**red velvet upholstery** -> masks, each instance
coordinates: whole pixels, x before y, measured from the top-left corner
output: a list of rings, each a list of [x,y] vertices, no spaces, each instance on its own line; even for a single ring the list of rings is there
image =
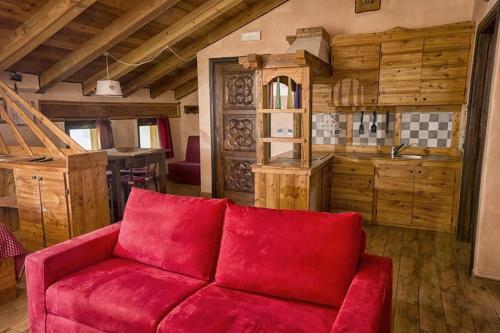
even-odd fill
[[[154,267],[120,258],[113,258],[86,268],[63,278],[49,287],[46,293],[46,306],[49,313],[63,317],[108,332],[155,332],[157,325],[169,311],[184,299],[207,284],[207,282],[159,269]]]
[[[315,212],[277,210],[242,206],[231,204],[227,208],[216,278],[216,282],[220,286],[325,305],[340,307],[357,267],[362,237],[362,216],[357,213],[334,214]]]
[[[169,195],[133,188],[127,203],[120,233],[114,252],[115,255],[171,271],[201,279],[208,280],[213,276],[218,250],[226,203],[225,199],[209,199]]]
[[[31,332],[79,333],[122,332],[214,333],[269,332],[389,333],[391,328],[392,266],[391,259],[364,254],[365,235],[361,230],[361,220],[359,214],[333,214],[246,208],[231,204],[224,216],[226,201],[174,197],[134,189],[132,200],[127,208],[125,221],[29,255],[26,262],[28,298]],[[210,284],[219,251],[217,282]],[[126,257],[115,257],[113,251]],[[222,217],[226,223],[222,231]]]
[[[169,179],[175,182],[179,183],[196,185],[200,185],[201,181],[200,166],[200,140],[199,136],[189,136],[188,139],[186,151],[186,157],[184,161],[176,162],[172,162],[168,164],[168,173]]]
[[[287,333],[301,332],[322,333],[329,333],[334,322],[338,311],[334,308],[269,297],[227,289],[211,285],[194,294],[168,314],[158,327],[158,333],[183,333],[204,332],[208,333],[231,332]]]
[[[392,292],[392,262],[390,258],[382,257],[371,255],[365,255],[361,258],[358,270],[352,282],[334,325],[331,333],[350,332],[368,332],[391,333]]]
[[[48,287],[55,282],[66,276],[86,267],[91,266],[110,258],[117,240],[120,228],[120,222],[116,224],[106,227],[89,234],[69,240],[65,242],[28,255],[26,259],[26,275],[28,294],[28,310],[30,319],[31,333],[45,332],[46,308],[45,294]]]

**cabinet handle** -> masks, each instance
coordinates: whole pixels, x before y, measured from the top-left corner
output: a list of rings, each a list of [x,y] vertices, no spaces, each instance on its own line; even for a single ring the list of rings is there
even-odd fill
[[[39,176],[38,179],[39,181],[43,181],[43,177]]]
[[[37,176],[32,176],[32,179],[35,180],[37,179]]]

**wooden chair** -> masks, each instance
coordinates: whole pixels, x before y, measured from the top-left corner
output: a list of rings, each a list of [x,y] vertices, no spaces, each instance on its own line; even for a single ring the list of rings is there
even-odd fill
[[[127,164],[126,167],[127,173],[121,176],[121,182],[124,189],[125,197],[127,200],[132,186],[133,187],[147,188],[149,184],[154,183],[156,191],[158,191],[158,187],[156,179],[157,169],[158,166],[157,163],[149,163],[149,156],[145,156],[143,157],[139,157],[127,160]]]

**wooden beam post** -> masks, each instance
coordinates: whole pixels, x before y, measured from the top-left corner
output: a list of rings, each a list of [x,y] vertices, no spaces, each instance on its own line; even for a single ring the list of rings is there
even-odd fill
[[[99,34],[96,35],[84,43],[78,48],[45,71],[40,76],[40,91],[43,92],[57,83],[67,78],[100,56],[106,51],[130,35],[180,1],[181,0],[150,0],[146,2],[140,1],[123,15],[115,20]]]
[[[33,156],[34,156],[34,153],[24,139],[16,125],[11,118],[6,110],[5,106],[4,105],[5,101],[2,100],[2,103],[0,103],[0,114],[3,119],[4,119],[11,129],[13,133],[15,138],[19,144],[28,155]]]
[[[197,67],[195,66],[187,69],[182,72],[174,77],[170,78],[167,82],[159,82],[154,85],[150,90],[151,98],[155,98],[167,91],[176,89],[182,85],[197,78]]]
[[[289,0],[271,0],[269,1],[259,1],[247,10],[234,17],[224,24],[216,28],[203,37],[195,41],[183,49],[176,53],[183,59],[190,61],[196,57],[197,52],[221,39],[252,21],[263,15]],[[124,96],[127,96],[140,89],[149,86],[174,70],[185,61],[173,56],[157,64],[149,70],[130,81],[123,89]]]
[[[140,63],[155,56],[160,52],[164,50],[166,46],[170,46],[181,40],[233,7],[243,1],[241,0],[209,0],[186,15],[179,20],[120,59],[122,61],[128,63]],[[134,69],[134,67],[125,66],[117,61],[109,66],[109,77],[113,80],[118,80]],[[83,87],[83,94],[88,95],[95,91],[97,81],[106,76],[106,69],[104,69],[84,82]]]
[[[7,95],[24,107],[27,110],[39,121],[44,125],[53,133],[65,144],[72,150],[79,153],[84,153],[87,151],[84,149],[67,135],[64,131],[52,122],[44,115],[38,110],[7,86],[4,82],[0,81],[0,89],[4,91]]]
[[[0,70],[6,70],[24,57],[48,39],[90,6],[97,0],[49,0],[48,3],[20,26],[14,32],[6,41],[0,53]]]
[[[60,157],[64,157],[66,155],[62,151],[43,131],[40,127],[36,125],[34,121],[17,105],[15,101],[10,98],[4,91],[0,90],[0,95],[6,102],[8,104],[13,108],[18,116],[21,117],[28,127],[49,150],[53,154]]]
[[[178,100],[198,90],[198,82],[197,78],[193,79],[194,80],[189,81],[175,89],[175,98]]]

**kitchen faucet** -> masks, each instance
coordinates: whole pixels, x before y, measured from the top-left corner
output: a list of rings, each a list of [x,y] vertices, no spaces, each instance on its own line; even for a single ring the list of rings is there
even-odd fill
[[[391,148],[391,158],[395,158],[399,157],[400,153],[404,150],[408,148],[410,146],[406,143],[401,143],[400,145],[396,145]]]

